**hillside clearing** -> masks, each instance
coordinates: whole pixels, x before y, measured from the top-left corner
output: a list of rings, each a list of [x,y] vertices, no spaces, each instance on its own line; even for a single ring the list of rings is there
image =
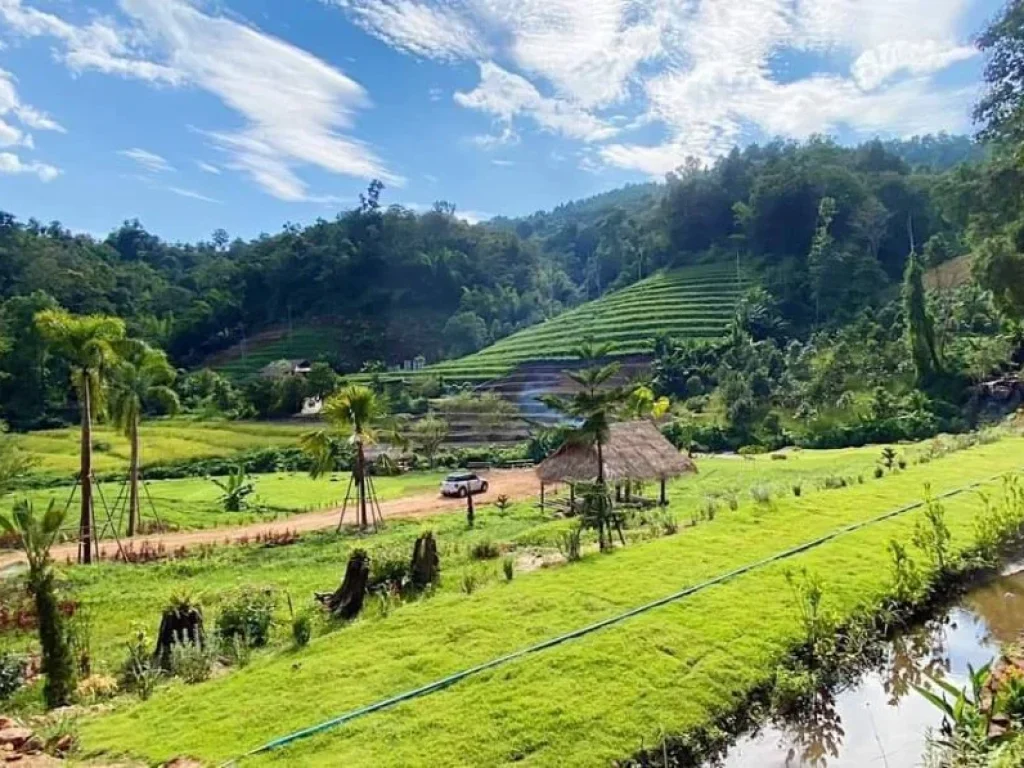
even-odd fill
[[[927,481],[936,493],[1019,467],[1020,437],[958,453],[953,459],[914,466],[899,474],[799,497],[780,495],[767,506],[744,499],[736,512],[722,509],[714,520],[666,538],[620,550],[610,557],[592,556],[573,566],[527,573],[507,584],[492,583],[468,596],[449,592],[404,607],[386,618],[364,620],[315,640],[305,652],[265,656],[239,672],[197,687],[171,686],[150,700],[83,724],[86,750],[127,751],[156,761],[186,752],[209,760],[227,759],[269,739],[618,612],[919,498]],[[312,765],[360,764],[391,765],[439,764],[458,765],[502,764],[528,757],[538,765],[591,765],[610,761],[656,740],[660,727],[675,733],[700,724],[733,705],[772,670],[772,664],[795,639],[799,623],[780,567],[773,566],[631,621],[471,680],[442,693],[370,717],[265,759]],[[818,567],[827,581],[829,602],[844,615],[859,601],[882,590],[888,580],[886,542],[892,536],[908,540],[915,520],[910,515],[855,533],[794,559],[789,565]],[[977,496],[961,496],[947,503],[948,519],[958,546],[969,541]],[[672,509],[685,512],[677,499]]]

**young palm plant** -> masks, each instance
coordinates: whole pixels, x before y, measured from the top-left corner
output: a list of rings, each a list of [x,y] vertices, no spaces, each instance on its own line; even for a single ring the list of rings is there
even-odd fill
[[[36,516],[33,506],[28,500],[18,500],[10,515],[0,515],[0,525],[6,532],[17,536],[28,561],[28,587],[35,601],[42,655],[42,667],[47,679],[43,690],[46,703],[51,708],[69,705],[75,688],[74,677],[74,663],[56,593],[55,578],[50,552],[64,521],[66,511],[51,499],[45,513],[40,518]]]
[[[169,363],[165,353],[138,339],[126,339],[114,344],[120,359],[112,369],[109,400],[109,410],[114,421],[130,441],[127,537],[135,536],[140,508],[139,487],[140,445],[140,424],[145,406],[152,403],[158,404],[164,412],[174,414],[180,405],[178,396],[170,386],[175,379],[176,371]]]
[[[221,481],[214,477],[208,478],[223,492],[219,500],[225,512],[238,512],[244,509],[247,505],[246,499],[255,491],[255,486],[249,478],[244,467],[240,465],[230,472],[225,481]]]
[[[375,444],[383,433],[397,433],[395,422],[389,415],[386,400],[371,389],[361,385],[349,385],[333,395],[325,402],[321,414],[329,428],[306,434],[300,440],[301,448],[314,459],[310,475],[315,478],[333,471],[340,452],[340,444],[346,442],[354,448],[353,481],[356,487],[359,528],[364,532],[371,524],[367,486],[368,466],[366,456],[366,448]]]
[[[577,348],[577,355],[587,366],[577,371],[565,371],[567,375],[580,387],[579,391],[568,397],[551,395],[540,398],[544,404],[573,418],[578,424],[568,438],[572,442],[595,447],[597,458],[597,483],[603,486],[605,482],[603,448],[608,439],[610,426],[616,410],[623,404],[625,395],[621,388],[608,386],[610,381],[620,369],[620,364],[616,362],[601,364],[601,360],[609,355],[612,346],[608,344],[596,344],[587,340]]]
[[[125,337],[125,323],[118,318],[101,315],[75,316],[63,310],[44,310],[35,316],[36,326],[52,352],[65,359],[71,368],[71,382],[77,396],[81,417],[81,439],[79,480],[81,487],[79,550],[78,561],[87,565],[92,562],[94,527],[93,515],[92,424],[94,416],[104,413],[107,378],[117,359],[114,344]]]

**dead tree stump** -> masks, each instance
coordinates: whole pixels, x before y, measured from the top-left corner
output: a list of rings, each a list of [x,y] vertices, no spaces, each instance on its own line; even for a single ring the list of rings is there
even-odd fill
[[[342,583],[334,593],[315,593],[315,598],[329,610],[334,617],[347,620],[354,618],[360,611],[362,607],[369,577],[369,557],[365,551],[357,548],[350,556]]]
[[[410,568],[410,581],[414,589],[421,590],[437,582],[439,575],[439,558],[436,542],[432,532],[428,532],[419,536],[415,542]]]
[[[203,648],[205,643],[202,612],[197,606],[185,605],[168,607],[162,615],[157,637],[157,643],[154,652],[154,661],[165,669],[169,669],[172,662],[173,645],[189,644]]]

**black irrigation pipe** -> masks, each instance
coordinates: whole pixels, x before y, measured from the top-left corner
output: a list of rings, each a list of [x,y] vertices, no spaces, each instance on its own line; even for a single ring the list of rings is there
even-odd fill
[[[218,768],[226,768],[237,765],[238,761],[282,747],[293,742],[328,730],[356,719],[444,689],[462,680],[532,654],[557,646],[567,641],[582,637],[735,578],[818,547],[839,537],[891,519],[924,506],[928,502],[921,500],[899,507],[867,520],[845,526],[825,535],[763,559],[744,565],[713,578],[608,618],[466,669],[419,687],[347,712],[333,718],[275,739],[221,764]],[[953,497],[993,482],[1009,474],[1005,472],[932,497],[937,500]],[[1023,466],[1010,473],[1024,471]]]

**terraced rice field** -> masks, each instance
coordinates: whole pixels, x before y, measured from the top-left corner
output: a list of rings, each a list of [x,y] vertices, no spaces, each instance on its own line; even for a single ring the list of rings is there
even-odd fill
[[[289,332],[284,328],[269,330],[249,338],[243,350],[242,345],[237,345],[208,361],[209,366],[221,374],[237,382],[245,381],[257,375],[267,364],[283,359],[296,359],[315,360],[323,356],[336,353],[342,342],[340,329],[323,326],[298,326]]]
[[[518,332],[472,355],[435,364],[415,373],[405,372],[402,376],[439,375],[447,379],[467,381],[482,381],[504,376],[516,366],[529,361],[571,359],[575,348],[585,337],[612,344],[616,356],[650,352],[653,338],[662,331],[684,338],[713,338],[722,334],[745,287],[733,264],[723,263],[691,267],[660,273],[544,322]]]

